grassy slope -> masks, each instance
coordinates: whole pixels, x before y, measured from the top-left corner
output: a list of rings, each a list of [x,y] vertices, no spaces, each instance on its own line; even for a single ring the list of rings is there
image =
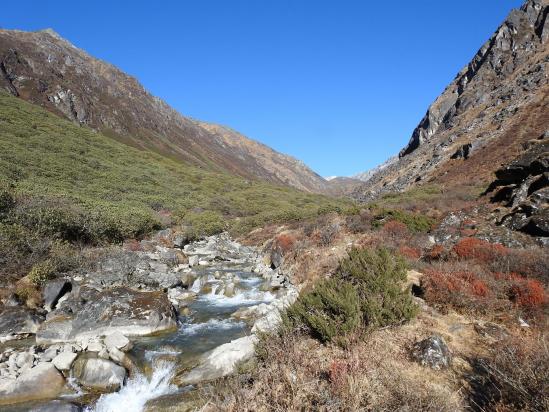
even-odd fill
[[[222,174],[207,172],[166,158],[151,152],[138,150],[115,141],[86,128],[80,127],[19,99],[0,92],[0,179],[14,185],[17,198],[48,198],[77,208],[97,220],[106,219],[119,226],[124,237],[139,234],[151,227],[150,222],[156,222],[161,211],[183,216],[190,210],[202,210],[219,212],[232,229],[243,231],[268,222],[296,219],[317,213],[319,207],[346,207],[348,203],[283,187]]]

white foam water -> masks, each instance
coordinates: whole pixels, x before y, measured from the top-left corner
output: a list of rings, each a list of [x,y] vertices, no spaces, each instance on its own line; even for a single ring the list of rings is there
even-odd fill
[[[181,332],[188,335],[193,335],[204,330],[209,330],[213,329],[222,330],[226,330],[239,327],[243,327],[245,323],[241,321],[236,321],[232,319],[211,319],[206,322],[200,323],[184,323],[181,328]]]
[[[146,350],[144,355],[146,360],[149,361],[149,362],[158,357],[165,356],[176,356],[180,354],[182,352],[177,351],[167,350]]]
[[[238,305],[247,306],[262,303],[267,303],[272,302],[276,296],[269,292],[250,291],[248,292],[239,293],[231,297],[228,297],[224,295],[208,294],[199,296],[197,300],[205,301],[216,306],[240,306]]]
[[[119,392],[102,395],[97,402],[94,407],[86,409],[87,412],[117,412],[121,411],[128,412],[142,412],[147,402],[152,399],[178,391],[177,387],[170,382],[174,375],[175,371],[175,367],[174,363],[168,362],[158,362],[154,367],[154,371],[150,379],[138,372],[135,376],[128,380]]]

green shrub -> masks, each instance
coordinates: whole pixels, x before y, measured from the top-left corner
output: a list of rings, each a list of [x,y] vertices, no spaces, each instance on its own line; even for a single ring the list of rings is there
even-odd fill
[[[432,227],[434,223],[434,220],[426,216],[416,213],[412,213],[396,209],[380,209],[374,213],[374,218],[371,225],[376,228],[382,227],[387,222],[391,220],[397,221],[403,223],[412,232],[428,232]]]
[[[328,204],[326,205],[322,205],[318,207],[317,213],[319,216],[331,213],[341,213],[342,211],[341,207],[337,205]]]
[[[349,253],[349,256],[341,261],[337,274],[338,278],[353,285],[359,294],[364,323],[366,326],[381,327],[410,320],[417,314],[418,309],[412,299],[410,292],[406,290],[402,290],[402,286],[406,279],[407,266],[404,260],[399,256],[394,255],[386,249],[382,248],[375,250],[353,248]]]
[[[12,193],[10,189],[0,183],[0,220],[5,218],[7,215],[15,205],[15,201]]]
[[[349,283],[341,283],[335,279],[330,279],[318,283],[313,290],[302,295],[287,311],[285,315],[285,322],[294,325],[305,325],[313,335],[323,342],[332,341],[341,342],[345,335],[356,330],[361,325],[362,314],[360,308],[359,296],[353,286]]]
[[[48,259],[34,265],[28,275],[29,279],[34,285],[39,286],[45,283],[46,281],[54,278],[57,272],[57,266],[52,260]]]
[[[351,249],[348,257],[342,260],[338,270],[333,278],[320,282],[310,291],[303,294],[286,312],[284,319],[286,325],[292,327],[303,327],[322,342],[331,341],[342,344],[346,335],[361,328],[382,327],[410,320],[417,314],[418,308],[413,301],[410,292],[401,288],[406,278],[406,266],[403,259],[393,255],[386,249],[371,250],[361,249]]]
[[[182,220],[182,223],[185,228],[185,233],[189,239],[198,239],[220,233],[226,229],[226,225],[224,219],[219,213],[212,211],[204,211],[202,212],[190,212],[185,215]]]

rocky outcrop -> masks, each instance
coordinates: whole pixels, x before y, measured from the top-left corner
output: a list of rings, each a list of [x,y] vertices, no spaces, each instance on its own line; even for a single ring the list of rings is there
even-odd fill
[[[384,193],[405,190],[415,185],[431,182],[449,186],[457,184],[488,183],[494,171],[502,164],[508,163],[521,152],[523,143],[536,137],[544,131],[549,121],[547,104],[549,92],[547,65],[549,61],[547,15],[549,7],[547,0],[527,0],[519,10],[513,10],[493,35],[480,49],[469,64],[462,69],[453,81],[429,108],[424,117],[413,132],[409,142],[401,151],[397,160],[381,168],[368,177],[367,182],[353,193],[353,197],[362,200],[370,200]]]
[[[84,124],[131,145],[152,150],[206,169],[227,172],[248,178],[260,179],[279,184],[289,185],[307,191],[322,192],[326,185],[325,180],[295,158],[277,152],[226,127],[200,122],[184,117],[160,99],[148,93],[138,81],[109,64],[94,58],[76,47],[53,31],[26,32],[13,30],[0,30],[0,88],[14,95],[44,107],[80,124]]]
[[[547,12],[547,3],[541,0],[531,0],[526,2],[520,10],[513,10],[494,34],[481,48],[470,63],[459,73],[454,81],[436,100],[429,108],[426,114],[414,131],[409,143],[400,153],[400,157],[406,156],[426,142],[442,128],[450,127],[454,118],[458,116],[469,108],[484,102],[489,99],[491,89],[494,85],[494,78],[505,78],[514,73],[516,68],[522,63],[529,53],[539,47],[539,42],[543,43],[549,34],[549,26],[546,18]]]
[[[492,183],[487,191],[491,196],[491,201],[501,203],[503,208],[499,213],[504,215],[499,219],[499,223],[511,229],[521,231],[536,237],[549,238],[549,133],[545,133],[536,141],[532,141],[524,154],[514,161],[496,172],[496,180]]]

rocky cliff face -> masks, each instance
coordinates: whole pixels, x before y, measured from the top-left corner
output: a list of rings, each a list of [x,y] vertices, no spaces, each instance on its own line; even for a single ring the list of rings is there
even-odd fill
[[[454,80],[429,108],[426,114],[412,134],[410,141],[400,152],[398,160],[379,170],[362,186],[354,193],[354,197],[365,200],[373,198],[384,192],[404,190],[420,182],[437,182],[443,184],[457,184],[466,181],[479,184],[489,182],[495,170],[519,156],[523,150],[522,143],[540,136],[549,126],[547,66],[549,59],[548,43],[549,33],[549,0],[527,0],[520,9],[512,11],[495,33],[480,49],[469,64],[460,71]]]
[[[0,87],[19,97],[39,105],[79,123],[101,131],[114,138],[143,149],[151,149],[162,154],[212,170],[227,172],[249,178],[257,178],[276,183],[290,185],[306,191],[320,192],[324,190],[326,182],[301,162],[291,157],[279,153],[242,135],[223,127],[200,122],[184,117],[160,99],[149,94],[136,79],[122,72],[112,65],[94,58],[49,29],[37,32],[28,32],[9,30],[0,30]]]

